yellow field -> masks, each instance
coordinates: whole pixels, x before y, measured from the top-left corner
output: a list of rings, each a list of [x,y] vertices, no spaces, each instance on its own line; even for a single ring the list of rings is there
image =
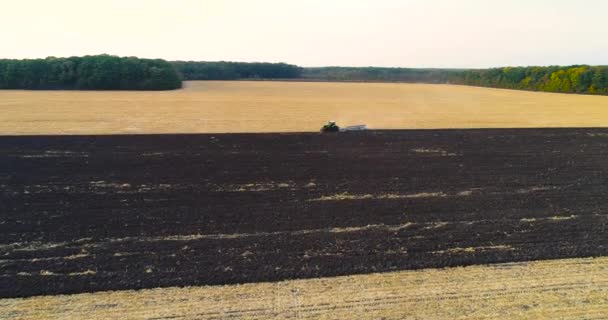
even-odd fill
[[[206,82],[187,82],[185,89],[165,92],[25,91],[0,91],[0,134],[90,134],[138,133],[233,132],[267,132],[316,131],[328,120],[335,120],[342,125],[364,123],[373,128],[459,128],[601,126],[608,126],[608,97],[555,94],[444,85],[373,83],[248,82],[238,81],[222,82],[210,81]]]
[[[136,291],[124,291],[0,300],[0,319],[7,319],[246,319],[456,319],[460,318],[489,319],[605,319],[608,314],[608,257],[592,259],[569,259],[444,269],[431,269],[329,278],[240,285],[180,288],[164,288]]]

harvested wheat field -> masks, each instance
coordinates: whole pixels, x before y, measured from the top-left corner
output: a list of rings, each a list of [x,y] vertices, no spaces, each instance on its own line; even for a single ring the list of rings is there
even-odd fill
[[[148,289],[139,291],[116,291],[0,300],[0,318],[5,319],[225,319],[458,319],[466,318],[483,319],[604,319],[608,313],[608,257],[600,258],[570,259],[451,268],[387,273],[240,285]]]
[[[366,123],[372,128],[488,128],[511,127],[600,127],[608,124],[608,97],[542,93],[446,85],[388,83],[268,82],[225,81],[197,81],[185,83],[185,89],[164,92],[70,91],[0,91],[0,134],[11,135],[44,134],[175,133],[256,132],[284,132],[317,131],[326,120],[336,120],[340,124]]]

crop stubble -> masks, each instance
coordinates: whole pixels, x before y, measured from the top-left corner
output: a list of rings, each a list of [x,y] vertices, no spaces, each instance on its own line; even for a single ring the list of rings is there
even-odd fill
[[[17,320],[34,319],[185,319],[411,319],[604,319],[608,311],[608,258],[567,259],[438,269],[428,269],[417,271],[403,271],[375,274],[238,285],[148,289],[38,297],[0,300],[0,318]]]
[[[512,127],[592,127],[605,126],[608,121],[608,97],[542,93],[444,85],[384,83],[268,82],[236,81],[188,81],[183,90],[159,92],[53,91],[0,91],[0,134],[9,135],[42,134],[187,133],[232,132],[289,132],[316,131],[328,120],[336,120],[340,124],[364,123],[378,129],[421,128],[489,128]]]

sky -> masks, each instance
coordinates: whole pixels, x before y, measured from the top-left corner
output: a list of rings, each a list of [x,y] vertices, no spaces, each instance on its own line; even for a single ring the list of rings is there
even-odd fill
[[[43,58],[105,53],[122,56],[133,56],[171,60],[287,62],[304,66],[362,66],[472,68],[539,65],[608,64],[608,1],[600,0],[289,0],[0,0],[0,58]]]

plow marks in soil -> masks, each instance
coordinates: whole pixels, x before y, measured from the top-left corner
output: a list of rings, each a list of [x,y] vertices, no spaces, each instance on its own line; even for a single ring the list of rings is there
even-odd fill
[[[230,284],[274,281],[496,263],[607,255],[608,191],[608,129],[497,129],[493,130],[424,130],[374,131],[331,135],[307,134],[263,134],[0,137],[0,298],[165,287]]]

